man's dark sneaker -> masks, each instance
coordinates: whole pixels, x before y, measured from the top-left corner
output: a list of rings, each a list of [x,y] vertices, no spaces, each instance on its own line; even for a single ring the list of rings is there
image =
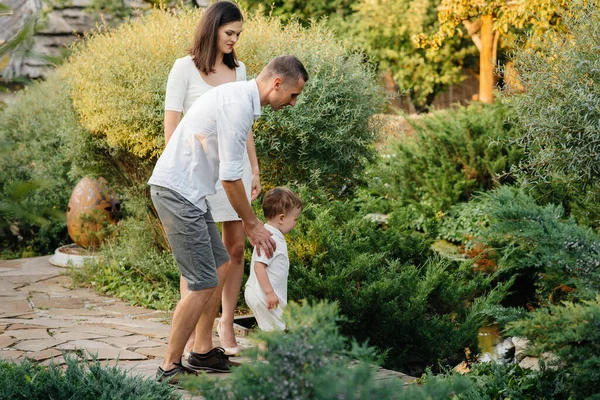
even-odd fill
[[[231,372],[230,369],[234,364],[230,361],[228,356],[223,353],[225,353],[224,349],[220,347],[216,347],[206,354],[201,354],[191,351],[187,361],[186,366],[195,371],[207,371],[222,372],[226,373]]]
[[[170,384],[176,384],[184,374],[191,374],[196,375],[196,372],[184,366],[180,363],[174,363],[175,367],[171,369],[166,371],[159,367],[156,375],[156,379],[160,382],[166,381]]]

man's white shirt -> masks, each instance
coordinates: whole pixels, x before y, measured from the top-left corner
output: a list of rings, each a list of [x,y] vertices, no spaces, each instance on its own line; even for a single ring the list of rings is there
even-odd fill
[[[156,165],[148,184],[162,186],[175,191],[202,210],[206,211],[206,196],[215,193],[215,182],[219,179],[227,181],[242,179],[247,136],[254,120],[261,116],[260,98],[256,80],[229,83],[218,86],[210,90],[196,100],[178,125]]]

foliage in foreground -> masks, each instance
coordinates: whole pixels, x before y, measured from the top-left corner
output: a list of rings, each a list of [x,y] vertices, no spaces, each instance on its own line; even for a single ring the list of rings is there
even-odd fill
[[[66,370],[54,364],[47,367],[26,359],[17,363],[0,359],[0,399],[4,400],[29,399],[43,400],[62,399],[95,400],[110,400],[114,399],[129,400],[180,399],[179,395],[168,385],[159,383],[153,379],[129,376],[127,371],[117,366],[102,366],[98,360],[81,360],[72,355],[65,354]]]
[[[570,374],[570,379],[573,393],[576,399],[591,398],[599,398],[600,387],[600,326],[600,294],[595,300],[585,301],[578,303],[565,302],[559,305],[552,305],[547,308],[541,308],[529,314],[527,318],[510,324],[508,334],[527,337],[530,341],[533,350],[540,353],[549,352],[558,357],[558,368],[567,370]]]
[[[464,233],[467,246],[479,242],[490,248],[488,256],[494,259],[498,266],[498,275],[506,278],[518,273],[517,283],[521,297],[527,298],[535,293],[528,301],[538,304],[558,303],[562,300],[593,299],[600,290],[600,238],[589,228],[578,226],[572,218],[566,218],[563,207],[552,204],[541,206],[523,190],[504,186],[495,190],[481,195],[460,209],[456,215],[451,214],[448,223],[453,224],[452,219],[486,221],[480,224],[463,223],[453,226],[454,235],[458,235],[461,229],[469,229]]]
[[[246,399],[309,399],[320,400],[349,399],[412,399],[449,398],[452,393],[462,389],[466,386],[464,382],[456,382],[440,385],[435,383],[404,390],[401,380],[375,381],[376,366],[371,364],[373,350],[355,343],[350,346],[348,342],[340,333],[336,323],[339,319],[337,315],[337,307],[328,303],[319,303],[311,305],[305,302],[301,306],[291,301],[284,315],[288,329],[287,333],[279,332],[259,332],[253,337],[266,348],[252,352],[252,361],[234,369],[228,379],[212,379],[205,376],[190,379],[185,383],[186,388],[199,391],[207,400]],[[259,354],[261,359],[257,360]]]
[[[404,136],[391,144],[389,152],[369,174],[372,188],[384,197],[397,200],[401,205],[409,205],[417,210],[420,214],[431,217],[457,203],[468,201],[474,192],[488,190],[499,184],[495,175],[507,170],[521,158],[521,151],[514,146],[498,144],[495,140],[509,138],[513,133],[513,128],[505,122],[508,110],[500,105],[486,106],[482,104],[474,104],[468,107],[439,111],[429,115],[407,120],[414,132],[405,132]]]
[[[207,375],[185,381],[186,388],[196,390],[208,399],[303,399],[330,400],[343,398],[356,399],[374,398],[381,399],[417,400],[442,399],[480,400],[529,399],[580,399],[595,393],[589,381],[573,381],[575,370],[563,367],[558,368],[546,366],[542,361],[539,370],[524,369],[515,364],[485,363],[473,365],[470,372],[465,375],[450,372],[434,376],[430,371],[416,383],[403,388],[401,381],[387,380],[375,381],[375,366],[373,362],[373,349],[348,342],[340,333],[335,323],[341,321],[337,316],[336,307],[329,303],[302,304],[291,302],[284,316],[289,332],[257,332],[252,338],[265,346],[261,349],[256,349],[246,354],[253,360],[235,369],[228,380],[209,379]],[[533,328],[535,321],[527,324],[538,334],[540,330]],[[595,315],[598,310],[598,303],[594,303]],[[571,321],[581,319],[575,316]],[[596,340],[597,333],[591,335]]]
[[[525,151],[525,157],[518,170],[524,180],[532,184],[546,201],[558,202],[570,207],[573,214],[582,224],[600,225],[600,164],[597,159],[600,152],[599,130],[600,112],[600,76],[597,72],[600,67],[600,55],[597,50],[600,39],[600,9],[597,1],[575,1],[570,12],[563,15],[564,32],[546,32],[534,41],[533,45],[519,49],[514,56],[520,82],[526,90],[503,99],[514,108],[514,123],[522,129],[514,141]]]

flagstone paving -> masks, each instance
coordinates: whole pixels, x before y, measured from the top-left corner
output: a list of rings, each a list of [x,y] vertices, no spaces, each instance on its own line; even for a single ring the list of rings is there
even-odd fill
[[[62,352],[77,352],[88,357],[93,354],[104,363],[112,365],[117,364],[137,376],[154,376],[164,354],[169,330],[170,313],[131,306],[117,299],[101,295],[84,288],[73,288],[71,278],[64,275],[65,269],[53,266],[48,261],[50,256],[16,260],[0,260],[0,358],[18,360],[29,358],[45,363],[64,363]],[[409,381],[414,379],[403,374],[382,369],[378,375],[382,379],[394,377]],[[252,346],[247,339],[239,335],[244,330],[236,329],[237,339],[242,348]],[[212,374],[218,378],[228,374]],[[218,345],[218,337],[214,336],[213,341]]]
[[[65,269],[53,266],[48,262],[50,256],[27,259],[0,261],[0,358],[15,360],[30,358],[47,365],[51,363],[64,364],[63,352],[77,352],[88,358],[94,356],[103,363],[111,365],[117,364],[133,375],[145,377],[153,377],[165,353],[169,327],[170,313],[131,306],[120,300],[98,294],[90,290],[72,287],[72,279],[64,275]],[[249,346],[248,340],[240,337],[239,341]],[[218,343],[218,337],[213,337],[214,342]]]

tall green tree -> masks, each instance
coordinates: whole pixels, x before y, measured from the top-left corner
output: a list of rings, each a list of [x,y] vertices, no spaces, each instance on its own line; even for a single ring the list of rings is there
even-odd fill
[[[480,101],[487,103],[493,102],[493,88],[495,84],[495,68],[497,60],[498,47],[500,36],[508,33],[510,28],[528,29],[534,38],[544,34],[549,29],[553,29],[561,26],[560,16],[566,12],[570,2],[566,0],[442,0],[438,9],[439,28],[432,36],[428,31],[414,36],[414,41],[421,47],[442,48],[443,43],[457,36],[469,35],[479,51],[480,59],[480,86],[479,97]]]
[[[444,42],[438,49],[428,48],[418,48],[411,38],[419,33],[430,30],[432,34],[438,29],[437,20],[437,8],[440,0],[359,0],[354,7],[354,13],[347,18],[339,34],[348,36],[352,43],[365,51],[378,65],[380,72],[390,73],[401,92],[408,96],[419,112],[434,101],[435,95],[464,79],[463,68],[472,64],[471,56],[476,53],[469,45],[468,41],[457,36]]]

